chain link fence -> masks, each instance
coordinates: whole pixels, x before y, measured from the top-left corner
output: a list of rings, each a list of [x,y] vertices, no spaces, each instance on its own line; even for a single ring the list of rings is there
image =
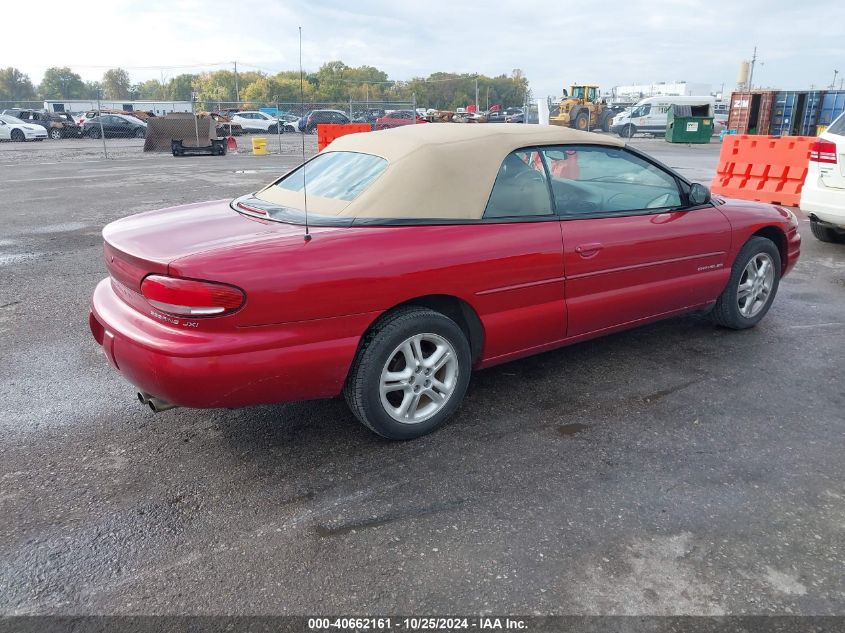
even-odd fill
[[[0,102],[0,118],[12,131],[8,141],[64,141],[58,145],[38,146],[38,150],[56,150],[80,156],[119,158],[171,151],[171,140],[181,140],[185,147],[207,146],[213,138],[225,139],[230,147],[237,145],[240,151],[251,151],[251,138],[264,137],[268,153],[284,155],[300,154],[303,148],[299,135],[314,136],[318,124],[366,123],[375,131],[419,122],[426,111],[417,109],[416,101],[391,101],[277,102],[191,100],[187,101],[88,100],[61,100]],[[227,137],[235,137],[234,145]],[[316,141],[306,140],[309,146]]]
[[[222,138],[230,152],[236,145],[239,153],[253,151],[253,140],[260,139],[266,153],[287,156],[302,155],[303,141],[308,154],[316,150],[316,127],[322,123],[366,123],[374,131],[423,122],[500,122],[515,110],[523,112],[530,93],[524,89],[504,97],[494,97],[496,89],[485,91],[489,112],[476,112],[473,102],[484,98],[475,80],[475,91],[466,89],[467,77],[436,80],[427,97],[432,103],[419,103],[409,82],[391,82],[382,77],[369,81],[309,72],[301,84],[299,73],[235,71],[217,70],[167,77],[163,69],[159,79],[137,78],[121,69],[106,69],[100,81],[84,81],[72,68],[50,69],[38,89],[43,95],[69,94],[69,98],[32,99],[0,102],[0,162],[49,162],[76,159],[139,158],[173,151],[172,141],[180,141],[183,147],[206,147]],[[525,117],[526,122],[536,122],[536,115]],[[448,110],[428,108],[439,104]],[[109,98],[118,93],[126,98]],[[318,98],[330,94],[332,99]]]

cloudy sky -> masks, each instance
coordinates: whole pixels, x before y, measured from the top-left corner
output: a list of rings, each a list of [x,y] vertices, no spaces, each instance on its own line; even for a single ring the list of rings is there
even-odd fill
[[[406,79],[440,70],[497,74],[520,68],[526,73],[536,96],[559,95],[563,86],[573,82],[598,83],[604,88],[620,84],[683,80],[733,88],[741,59],[749,58],[756,43],[761,63],[755,71],[755,84],[790,89],[828,86],[836,69],[845,72],[845,0],[658,0],[473,2],[424,0],[321,0],[314,2],[279,0],[110,0],[82,5],[64,0],[47,0],[39,6],[55,5],[63,19],[52,19],[50,11],[29,12],[26,23],[37,23],[36,41],[28,28],[4,28],[0,43],[0,67],[15,66],[28,73],[36,85],[47,66],[71,66],[86,79],[98,79],[108,66],[123,66],[137,80],[222,67],[213,64],[237,60],[241,69],[282,70],[298,67],[297,26],[303,26],[305,70],[315,70],[325,61],[340,59],[350,65],[370,64],[387,71],[391,79]]]

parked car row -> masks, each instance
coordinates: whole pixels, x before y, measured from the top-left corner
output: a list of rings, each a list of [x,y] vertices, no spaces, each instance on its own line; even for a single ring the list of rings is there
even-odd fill
[[[87,137],[92,138],[110,137],[137,138],[145,138],[147,123],[140,118],[126,114],[91,111],[74,115],[68,112],[52,113],[40,110],[13,108],[4,110],[0,115],[0,140],[8,140],[18,142],[33,140],[38,141],[48,138],[54,139]]]
[[[77,137],[81,135],[80,127],[72,116],[68,113],[52,113],[41,110],[13,108],[4,110],[0,114],[12,117],[28,125],[41,127],[45,130],[48,137],[57,140],[62,138]]]

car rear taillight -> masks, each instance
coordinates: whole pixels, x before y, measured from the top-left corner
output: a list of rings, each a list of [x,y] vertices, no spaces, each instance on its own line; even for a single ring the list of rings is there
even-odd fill
[[[836,144],[832,142],[824,140],[819,140],[811,144],[810,153],[810,161],[822,163],[837,163]]]
[[[141,292],[148,302],[158,309],[173,315],[198,317],[209,316],[219,316],[234,312],[242,306],[245,300],[245,295],[243,291],[235,287],[218,283],[154,275],[150,275],[144,279],[141,285]]]

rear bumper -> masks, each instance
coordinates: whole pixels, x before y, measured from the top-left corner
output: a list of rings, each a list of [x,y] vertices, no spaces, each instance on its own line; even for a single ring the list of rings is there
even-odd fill
[[[139,389],[175,405],[198,408],[233,407],[332,397],[340,393],[361,336],[374,317],[368,314],[223,331],[202,331],[202,320],[197,328],[185,329],[154,321],[133,309],[115,294],[109,279],[103,279],[94,291],[89,318],[90,328],[110,364]]]
[[[813,216],[822,221],[845,229],[845,189],[839,189],[828,187],[821,183],[818,177],[811,175],[807,179],[803,186],[799,206],[805,214]]]

